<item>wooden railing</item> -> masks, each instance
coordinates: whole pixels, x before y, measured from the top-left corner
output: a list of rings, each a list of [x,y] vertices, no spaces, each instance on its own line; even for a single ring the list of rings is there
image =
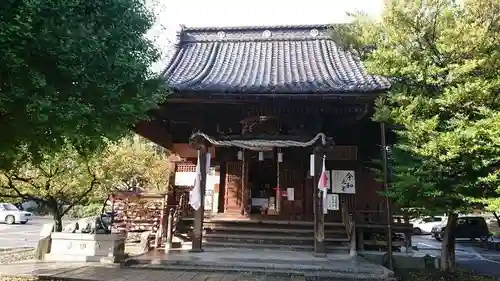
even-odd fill
[[[354,220],[359,224],[387,224],[387,212],[380,211],[362,210],[354,210],[353,212],[354,216]],[[392,218],[392,223],[396,225],[408,225],[410,224],[408,216],[403,214],[397,213],[393,213]]]
[[[346,233],[349,240],[349,249],[350,255],[356,255],[356,222],[352,213],[349,212],[347,204],[346,205],[343,201],[342,206],[342,221],[346,229]]]
[[[173,237],[176,231],[182,215],[183,213],[184,205],[186,194],[187,193],[183,193],[180,197],[178,202],[175,208],[170,208],[169,211],[166,234],[166,240],[165,247],[166,249],[170,249],[172,247],[172,243]]]

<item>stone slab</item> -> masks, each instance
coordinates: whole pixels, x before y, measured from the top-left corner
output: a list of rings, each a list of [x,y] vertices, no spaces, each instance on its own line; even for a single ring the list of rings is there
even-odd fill
[[[384,280],[393,276],[393,272],[380,265],[368,261],[361,257],[350,257],[346,255],[328,255],[324,257],[314,257],[312,253],[290,251],[233,249],[229,248],[217,249],[206,248],[203,253],[175,253],[155,251],[136,257],[127,260],[124,265],[131,268],[174,270],[208,270],[234,272],[247,271],[278,275],[283,274],[300,274],[311,277],[335,277],[341,275],[348,280],[356,275],[365,276],[370,280]]]
[[[35,263],[14,264],[14,266],[9,265],[13,270],[6,272],[7,265],[0,266],[0,275],[7,276],[19,275],[28,276],[38,276],[58,278],[65,280],[70,280],[81,281],[85,280],[92,281],[127,281],[131,280],[136,281],[236,281],[306,281],[306,277],[302,275],[272,276],[264,274],[247,272],[226,272],[200,271],[174,270],[168,271],[146,270],[133,269],[113,267],[107,267],[96,265],[84,265],[72,264],[71,266],[52,263]]]
[[[122,234],[93,234],[71,233],[52,233],[51,238],[51,242],[50,253],[45,254],[44,259],[50,261],[64,261],[87,262],[96,262],[111,263],[118,262],[124,259],[125,255],[125,242],[126,236]]]

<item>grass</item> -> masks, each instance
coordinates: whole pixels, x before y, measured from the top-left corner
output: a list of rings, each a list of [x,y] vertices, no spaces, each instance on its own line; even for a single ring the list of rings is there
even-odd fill
[[[475,273],[471,271],[467,271],[461,270],[454,273],[446,273],[433,269],[405,269],[403,270],[396,270],[395,274],[398,281],[494,281],[497,279],[491,276],[482,275]]]

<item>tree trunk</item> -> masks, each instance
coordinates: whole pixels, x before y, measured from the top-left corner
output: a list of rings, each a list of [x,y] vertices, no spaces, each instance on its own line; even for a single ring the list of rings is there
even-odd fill
[[[494,216],[496,220],[498,227],[500,227],[500,218],[496,212],[492,212],[492,213]]]
[[[62,216],[59,211],[57,207],[55,208],[51,208],[51,213],[53,217],[54,227],[54,232],[62,232],[63,228],[62,221]]]
[[[447,272],[454,272],[455,268],[455,251],[456,247],[455,234],[455,230],[456,228],[458,215],[450,212],[448,215],[448,219],[446,227],[443,236],[441,251],[441,260],[440,264],[441,266],[441,270]]]

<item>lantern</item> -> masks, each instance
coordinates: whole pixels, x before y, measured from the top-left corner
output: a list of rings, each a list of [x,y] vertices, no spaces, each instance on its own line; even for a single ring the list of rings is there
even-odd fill
[[[283,161],[283,151],[282,153],[280,148],[278,151],[277,158],[279,163],[282,163]]]

